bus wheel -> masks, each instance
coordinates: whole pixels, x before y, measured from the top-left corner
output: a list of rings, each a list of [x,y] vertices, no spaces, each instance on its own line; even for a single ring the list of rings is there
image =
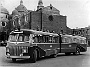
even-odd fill
[[[57,57],[57,54],[54,54],[52,55],[54,59],[55,58]]]
[[[66,52],[65,55],[70,55],[72,53]]]
[[[80,55],[80,49],[77,47],[75,52],[72,54],[76,55]]]
[[[11,61],[16,62],[16,59],[14,58],[11,59],[13,60]]]
[[[55,50],[55,53],[51,55],[51,57],[56,58],[57,56],[57,50]]]
[[[57,56],[57,54],[53,54],[49,56],[52,58],[56,58]]]
[[[31,62],[35,63],[37,59],[37,50],[34,50],[31,58]]]

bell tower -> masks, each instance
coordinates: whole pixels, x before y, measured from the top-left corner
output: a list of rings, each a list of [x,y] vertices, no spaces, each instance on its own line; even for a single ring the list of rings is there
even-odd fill
[[[20,3],[20,5],[23,5],[23,1],[21,0]]]
[[[42,0],[39,0],[38,3],[37,10],[42,9],[44,7],[43,4]]]

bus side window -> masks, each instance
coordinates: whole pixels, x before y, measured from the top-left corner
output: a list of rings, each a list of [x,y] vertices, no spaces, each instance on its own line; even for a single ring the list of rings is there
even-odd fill
[[[35,36],[33,37],[34,43],[38,43],[38,36]]]
[[[52,35],[52,43],[55,43],[55,39]]]
[[[29,41],[29,36],[24,36],[24,41]]]
[[[72,39],[69,37],[65,37],[65,43],[71,43]]]
[[[55,43],[57,38],[53,36],[49,36],[48,38],[48,42],[51,43]]]
[[[76,38],[73,38],[73,43],[76,43]]]
[[[19,36],[19,41],[22,41],[22,36]]]
[[[49,36],[49,43],[52,43],[52,38],[53,37]]]
[[[49,35],[48,37],[47,35],[43,37],[45,38],[44,41],[45,39],[45,43],[49,43]]]
[[[80,40],[80,44],[82,44],[82,40]]]
[[[49,43],[49,36],[47,36],[47,43]]]
[[[72,43],[72,40],[69,36],[68,39],[68,43]]]
[[[83,39],[83,44],[85,44],[85,41]]]
[[[86,45],[86,38],[84,41]]]
[[[58,43],[59,43],[59,37],[54,37],[54,39],[55,41],[53,42]]]
[[[34,42],[33,37],[33,35],[31,33],[29,37],[29,42],[32,43]]]
[[[79,40],[80,39],[77,39],[77,43],[80,43]]]
[[[73,43],[72,37],[71,39],[71,43]]]
[[[38,37],[38,41],[39,43],[43,43],[43,35],[39,35]]]
[[[65,37],[62,37],[62,42],[64,42],[65,44],[66,39],[65,41]]]
[[[45,43],[45,36],[43,34],[43,43]]]
[[[67,43],[67,37],[65,37],[65,43]]]
[[[37,37],[37,42],[40,43],[40,35],[35,36]]]
[[[84,40],[81,40],[81,44],[85,44]]]
[[[68,43],[67,37],[62,37],[62,42],[64,43]]]

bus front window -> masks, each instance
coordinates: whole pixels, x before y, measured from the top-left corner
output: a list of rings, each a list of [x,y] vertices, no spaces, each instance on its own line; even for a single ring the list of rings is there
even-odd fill
[[[24,39],[24,41],[29,41],[29,36],[25,36]]]
[[[21,42],[29,41],[29,36],[23,35],[19,35],[17,42],[18,41],[23,41]]]
[[[19,34],[14,34],[9,36],[9,41],[14,42],[16,41],[21,42],[29,41],[29,35]]]
[[[8,40],[14,42],[12,41],[17,41],[17,35],[10,35]]]

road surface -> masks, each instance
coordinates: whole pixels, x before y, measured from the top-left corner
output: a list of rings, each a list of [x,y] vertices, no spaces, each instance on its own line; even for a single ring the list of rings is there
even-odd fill
[[[32,63],[28,62],[27,58],[26,60],[19,60],[16,62],[12,62],[12,60],[11,59],[7,59],[5,55],[5,50],[6,52],[5,47],[0,47],[0,67],[90,67],[90,47],[88,47],[88,51],[86,52],[81,53],[81,55],[75,56],[76,55],[65,56],[65,54],[60,54],[56,57],[58,58],[54,58],[46,57],[39,60],[35,63]]]

